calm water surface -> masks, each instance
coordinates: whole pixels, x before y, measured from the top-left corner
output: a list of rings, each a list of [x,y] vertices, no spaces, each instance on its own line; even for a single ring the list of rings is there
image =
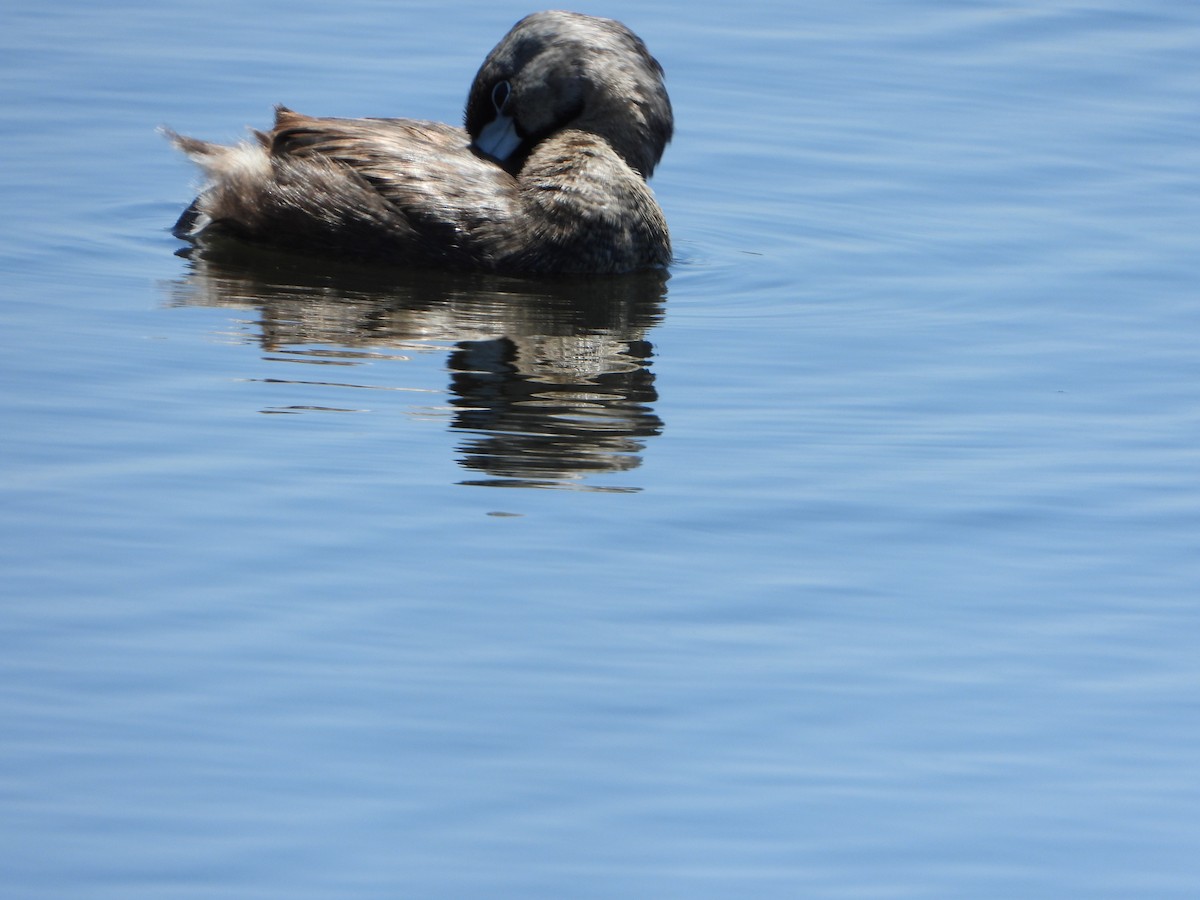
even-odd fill
[[[668,275],[568,284],[357,270],[244,251],[183,258],[167,229],[190,198],[195,176],[153,131],[161,123],[210,139],[235,139],[280,102],[317,115],[401,115],[455,121],[484,53],[528,7],[502,3],[106,3],[11,0],[0,14],[0,315],[3,327],[0,685],[0,896],[8,898],[682,897],[1195,897],[1200,891],[1200,163],[1200,8],[1181,2],[932,3],[615,3],[583,9],[628,21],[666,65],[679,129],[654,182],[680,256]]]

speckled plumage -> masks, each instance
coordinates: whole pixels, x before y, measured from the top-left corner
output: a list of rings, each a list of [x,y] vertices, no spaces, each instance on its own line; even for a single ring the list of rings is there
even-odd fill
[[[563,12],[542,12],[523,18],[486,58],[467,97],[466,128],[413,120],[312,118],[279,106],[273,129],[237,146],[216,145],[168,132],[175,144],[203,168],[210,182],[176,224],[176,235],[195,241],[213,233],[341,258],[523,274],[555,273],[604,274],[667,265],[672,253],[663,215],[646,183],[672,134],[673,119],[660,68],[639,38],[618,22]],[[514,124],[502,159],[487,156],[495,138],[480,139],[502,119]]]

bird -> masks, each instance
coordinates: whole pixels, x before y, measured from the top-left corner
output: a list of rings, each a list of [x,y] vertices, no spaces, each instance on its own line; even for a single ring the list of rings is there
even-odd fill
[[[463,127],[414,119],[314,117],[276,106],[274,126],[232,146],[212,143],[163,129],[167,137],[204,172],[206,184],[172,229],[177,237],[197,245],[222,237],[343,260],[516,275],[608,275],[669,266],[673,253],[664,215],[647,183],[674,133],[674,118],[662,67],[635,33],[619,21],[563,11],[542,11],[521,18],[485,58],[468,92]]]

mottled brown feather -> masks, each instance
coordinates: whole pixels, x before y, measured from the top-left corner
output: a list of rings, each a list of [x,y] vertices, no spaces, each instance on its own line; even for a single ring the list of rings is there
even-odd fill
[[[638,38],[617,22],[568,13],[538,13],[521,20],[484,61],[468,99],[467,129],[418,120],[314,118],[278,106],[273,129],[254,133],[255,142],[228,147],[168,133],[175,144],[207,172],[209,184],[176,225],[179,236],[198,241],[211,232],[344,258],[517,273],[614,273],[669,264],[670,243],[665,220],[643,177],[654,170],[674,124],[659,66]],[[519,152],[502,164],[477,151],[472,140],[496,113],[493,90],[502,81],[525,140]]]

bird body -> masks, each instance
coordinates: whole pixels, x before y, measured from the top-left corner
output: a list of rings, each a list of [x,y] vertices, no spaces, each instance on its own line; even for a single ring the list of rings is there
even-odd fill
[[[542,12],[523,18],[488,56],[471,86],[464,128],[417,120],[316,118],[278,106],[273,128],[233,147],[168,133],[174,143],[204,170],[209,183],[176,224],[175,234],[196,242],[216,234],[336,258],[519,274],[607,274],[668,265],[672,254],[665,218],[646,183],[673,132],[673,118],[660,67],[637,36],[616,21],[562,12]]]

